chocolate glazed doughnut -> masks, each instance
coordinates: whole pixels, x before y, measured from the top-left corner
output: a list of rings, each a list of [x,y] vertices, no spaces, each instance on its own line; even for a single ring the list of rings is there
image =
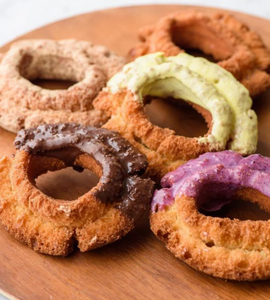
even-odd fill
[[[129,232],[145,210],[151,198],[153,187],[152,181],[141,177],[147,166],[146,157],[133,147],[124,139],[119,136],[116,132],[73,124],[59,124],[55,125],[42,125],[35,129],[21,130],[15,141],[15,146],[18,151],[12,160],[4,156],[0,163],[0,216],[2,223],[15,238],[39,252],[54,255],[67,255],[73,250],[75,240],[82,252],[99,247],[117,240]],[[58,200],[54,199],[42,193],[35,185],[35,178],[44,173],[61,169],[69,166],[89,169],[100,177],[98,184],[85,194],[74,201]]]

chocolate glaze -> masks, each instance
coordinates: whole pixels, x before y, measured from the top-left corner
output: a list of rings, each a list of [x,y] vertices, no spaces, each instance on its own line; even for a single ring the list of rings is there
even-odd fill
[[[100,201],[104,203],[111,202],[117,202],[114,207],[120,210],[133,220],[137,220],[145,210],[150,201],[153,190],[153,182],[149,179],[144,179],[140,177],[145,171],[148,165],[146,157],[135,148],[126,140],[120,136],[117,132],[109,131],[105,129],[89,127],[84,127],[78,124],[58,124],[50,125],[49,124],[39,126],[34,129],[23,130],[19,131],[14,143],[17,150],[23,150],[35,155],[43,155],[58,158],[65,162],[66,166],[72,166],[77,168],[74,163],[78,155],[85,153],[93,157],[102,169],[102,175],[94,195]]]

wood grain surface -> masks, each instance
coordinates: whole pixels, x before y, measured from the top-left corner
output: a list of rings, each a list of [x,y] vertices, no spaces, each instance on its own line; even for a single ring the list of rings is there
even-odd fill
[[[174,257],[150,231],[146,214],[135,229],[121,240],[105,247],[86,253],[79,253],[78,251],[66,258],[52,257],[38,254],[15,240],[2,228],[0,228],[0,290],[11,298],[28,299],[153,299],[270,299],[270,286],[269,281],[252,283],[227,281],[215,278],[195,271]],[[44,38],[59,39],[72,38],[88,40],[105,45],[119,54],[125,55],[128,51],[137,41],[136,33],[140,26],[150,24],[158,20],[161,16],[175,11],[195,8],[182,6],[137,6],[139,7],[120,8],[96,12],[82,15],[51,24],[24,35],[19,39],[32,38]],[[188,106],[182,106],[177,109],[170,104],[156,100],[146,109],[152,121],[162,126],[168,126],[176,129],[178,133],[188,136],[197,136],[206,133],[206,126],[202,118]],[[42,190],[55,196],[74,197],[90,188],[88,172],[78,176],[73,172],[68,170],[60,174],[51,174],[46,178],[41,178],[39,184]],[[270,92],[267,92],[255,100],[254,107],[259,119],[259,135],[258,152],[270,157]],[[270,49],[270,21],[239,13],[231,12],[238,18],[260,33],[266,44]],[[255,217],[264,219],[269,217],[241,201],[223,213],[243,218]],[[13,143],[14,135],[0,128],[0,156],[14,153]],[[212,13],[218,9],[196,7],[198,10]],[[0,48],[0,52],[6,51],[9,45]],[[43,83],[53,87],[55,83]]]

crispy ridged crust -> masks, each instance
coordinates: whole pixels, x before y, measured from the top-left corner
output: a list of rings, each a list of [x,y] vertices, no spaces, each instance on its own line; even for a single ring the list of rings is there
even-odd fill
[[[0,125],[6,129],[15,133],[21,129],[33,127],[46,123],[75,122],[79,122],[85,125],[100,127],[107,119],[107,115],[96,110],[92,107],[92,102],[98,93],[105,85],[108,79],[121,69],[125,62],[123,58],[111,52],[106,47],[94,45],[90,42],[83,41],[69,40],[56,41],[50,40],[23,40],[13,44],[10,49],[0,60]],[[30,81],[37,78],[47,79],[68,80],[73,81],[77,83],[64,90],[52,90],[44,89],[31,83]]]
[[[198,143],[197,138],[191,138],[175,135],[174,131],[167,128],[163,128],[153,125],[149,120],[144,111],[144,104],[138,101],[134,101],[132,93],[127,91],[121,92],[114,94],[102,91],[94,102],[94,106],[98,109],[105,111],[110,115],[113,115],[103,127],[108,129],[117,131],[134,146],[147,156],[149,164],[147,169],[147,173],[150,177],[158,182],[165,174],[175,169],[186,161],[197,157],[201,154],[210,151],[216,151],[210,145]],[[193,107],[204,116],[209,127],[208,135],[211,131],[211,115],[202,108],[193,104]]]
[[[122,237],[134,227],[134,222],[131,220],[119,210],[112,207],[112,204],[105,204],[98,201],[93,194],[95,187],[90,191],[77,199],[73,201],[56,200],[47,196],[37,189],[33,182],[29,181],[30,178],[34,178],[48,170],[53,171],[66,167],[63,162],[55,158],[30,156],[26,151],[19,151],[13,160],[5,157],[0,160],[0,217],[2,224],[11,235],[21,242],[39,252],[52,255],[68,255],[73,249],[77,242],[80,250],[84,252],[104,245],[112,242]],[[76,164],[92,170],[98,174],[101,172],[99,167],[92,158],[87,155],[81,155],[76,159]],[[28,170],[28,164],[31,159],[31,168]]]
[[[163,241],[168,249],[177,257],[185,262],[193,268],[211,275],[222,278],[243,281],[261,280],[270,278],[270,221],[253,221],[249,220],[241,221],[237,219],[221,218],[216,218],[204,215],[198,212],[194,199],[186,196],[176,197],[174,204],[168,207],[164,210],[153,212],[150,217],[151,229],[159,239]],[[249,188],[243,188],[237,191],[237,197],[257,204],[266,211],[270,213],[270,203],[269,198],[256,190]]]
[[[129,60],[133,60],[137,57],[149,53],[160,52],[164,52],[166,56],[173,56],[187,49],[199,49],[206,54],[211,55],[224,68],[232,73],[242,84],[246,86],[252,97],[256,96],[265,90],[270,86],[270,76],[266,71],[270,64],[270,55],[269,51],[263,43],[258,34],[250,30],[247,26],[230,15],[222,13],[218,13],[211,16],[208,16],[196,11],[177,12],[176,13],[166,16],[158,21],[155,25],[142,28],[139,32],[139,37],[141,41],[138,45],[131,49],[128,56]]]

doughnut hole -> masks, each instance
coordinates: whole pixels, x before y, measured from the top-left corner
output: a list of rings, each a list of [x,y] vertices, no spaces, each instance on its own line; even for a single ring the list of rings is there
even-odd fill
[[[213,58],[215,57],[211,56],[213,55],[207,54],[198,49],[195,49],[185,48],[185,52],[195,57],[201,57],[206,59],[211,62],[217,63],[218,61]]]
[[[80,81],[84,78],[84,73],[80,71],[80,67],[76,61],[69,57],[62,57],[55,55],[44,55],[37,53],[34,55],[26,52],[23,56],[19,64],[19,71],[20,75],[34,84],[46,89],[56,90],[57,89],[66,89]]]
[[[224,218],[237,219],[244,221],[245,220],[254,220],[252,221],[260,220],[265,221],[270,219],[270,214],[267,212],[263,210],[256,204],[245,201],[236,197],[232,202],[228,204],[223,206],[220,210],[213,212],[209,212],[201,210],[202,213],[209,216]]]
[[[183,253],[181,254],[183,254],[183,258],[186,260],[190,260],[188,259],[192,258],[192,256],[190,252],[188,250],[184,249]]]
[[[75,82],[67,80],[55,80],[33,79],[35,80],[31,80],[31,83],[44,89],[53,90],[66,90],[70,87],[77,83],[78,82]]]
[[[249,263],[249,262],[245,260],[241,260],[237,265],[238,268],[241,269],[248,269],[250,264]]]
[[[204,22],[200,21],[195,21],[190,24],[180,24],[176,22],[172,27],[171,32],[171,37],[174,44],[184,50],[188,53],[194,56],[204,57],[205,58],[212,62],[216,62],[228,59],[230,57],[233,55],[233,47],[226,43],[207,26]]]
[[[71,166],[58,158],[43,156],[33,156],[29,164],[28,175],[29,180],[43,193],[48,196],[57,200],[65,200],[69,201],[74,200],[86,193],[98,184],[102,172],[100,166],[96,163],[94,159],[84,153],[75,161],[75,165]],[[82,167],[82,165],[87,165],[87,168]]]
[[[266,220],[270,219],[270,214],[267,210],[260,207],[256,204],[258,197],[264,198],[267,203],[267,197],[255,190],[249,188],[244,188],[233,184],[229,184],[218,182],[208,182],[201,187],[197,195],[196,202],[199,212],[206,216],[222,218],[237,219],[244,221],[245,220]],[[212,248],[211,240],[207,246]],[[250,190],[252,190],[252,194],[255,196],[250,196]]]
[[[210,240],[212,241],[208,241],[206,244],[206,246],[210,248],[214,246],[215,246],[215,245],[214,241]]]
[[[210,113],[197,105],[197,107],[190,105],[185,101],[180,99],[168,98],[163,99],[161,98],[146,96],[144,100],[145,104],[145,113],[148,117],[151,123],[162,128],[168,128],[174,131],[177,135],[181,136],[192,137],[197,137],[204,136],[208,131],[208,125],[202,114],[197,111],[203,112],[206,117],[209,124],[212,118]],[[167,118],[169,114],[170,118]]]
[[[161,240],[165,242],[168,242],[170,237],[170,233],[168,232],[164,233],[162,230],[158,230],[157,233],[157,237]]]

